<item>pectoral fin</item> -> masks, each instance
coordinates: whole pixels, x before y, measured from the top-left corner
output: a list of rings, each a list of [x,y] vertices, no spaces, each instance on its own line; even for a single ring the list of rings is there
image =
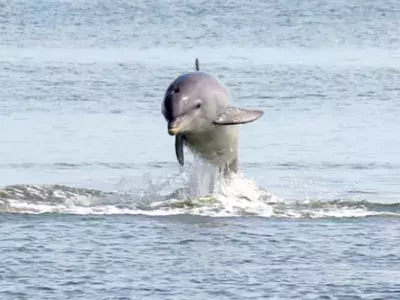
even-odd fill
[[[183,149],[184,141],[184,136],[181,134],[177,134],[175,137],[175,150],[177,159],[181,166],[182,165],[183,167],[184,163],[184,153]]]
[[[229,107],[213,122],[217,125],[228,125],[243,124],[252,122],[256,120],[261,117],[264,113],[260,110],[254,110],[246,109],[235,107]]]

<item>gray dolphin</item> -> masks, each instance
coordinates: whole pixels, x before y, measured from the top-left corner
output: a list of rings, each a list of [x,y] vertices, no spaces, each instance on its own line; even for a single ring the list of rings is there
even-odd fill
[[[183,166],[184,162],[183,146],[186,145],[192,152],[213,165],[218,167],[219,171],[225,176],[238,171],[238,159],[239,129],[237,125],[255,121],[263,115],[263,111],[246,109],[230,106],[230,95],[227,88],[213,76],[199,70],[199,62],[196,58],[196,71],[186,73],[178,77],[170,84],[165,93],[162,105],[162,113],[168,124],[168,133],[175,136],[175,151],[178,162]]]

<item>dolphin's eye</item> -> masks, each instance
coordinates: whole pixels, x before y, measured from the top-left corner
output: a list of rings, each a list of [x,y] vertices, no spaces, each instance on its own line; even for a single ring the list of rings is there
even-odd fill
[[[199,104],[196,104],[195,108],[198,109],[201,107],[201,103],[197,103]]]
[[[180,91],[179,87],[175,87],[173,91],[175,93],[179,93]]]

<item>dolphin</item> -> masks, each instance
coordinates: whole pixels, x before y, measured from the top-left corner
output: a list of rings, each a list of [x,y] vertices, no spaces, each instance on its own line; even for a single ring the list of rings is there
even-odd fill
[[[192,153],[218,168],[220,174],[225,177],[238,172],[238,161],[239,129],[237,125],[249,123],[258,119],[263,115],[263,111],[241,108],[230,105],[230,94],[226,86],[216,78],[205,72],[200,71],[198,58],[195,59],[196,70],[182,74],[172,81],[166,90],[162,103],[162,114],[167,122],[168,133],[175,137],[175,151],[177,159],[180,165],[184,166],[184,154],[183,149],[184,145],[188,147]]]

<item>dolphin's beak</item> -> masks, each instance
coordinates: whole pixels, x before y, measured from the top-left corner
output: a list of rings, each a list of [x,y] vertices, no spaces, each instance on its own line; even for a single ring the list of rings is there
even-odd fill
[[[168,133],[171,135],[177,135],[181,130],[181,128],[180,128],[178,120],[175,120],[168,123]]]
[[[174,128],[170,128],[168,129],[168,133],[171,135],[177,135],[179,132],[179,128],[175,127]]]

